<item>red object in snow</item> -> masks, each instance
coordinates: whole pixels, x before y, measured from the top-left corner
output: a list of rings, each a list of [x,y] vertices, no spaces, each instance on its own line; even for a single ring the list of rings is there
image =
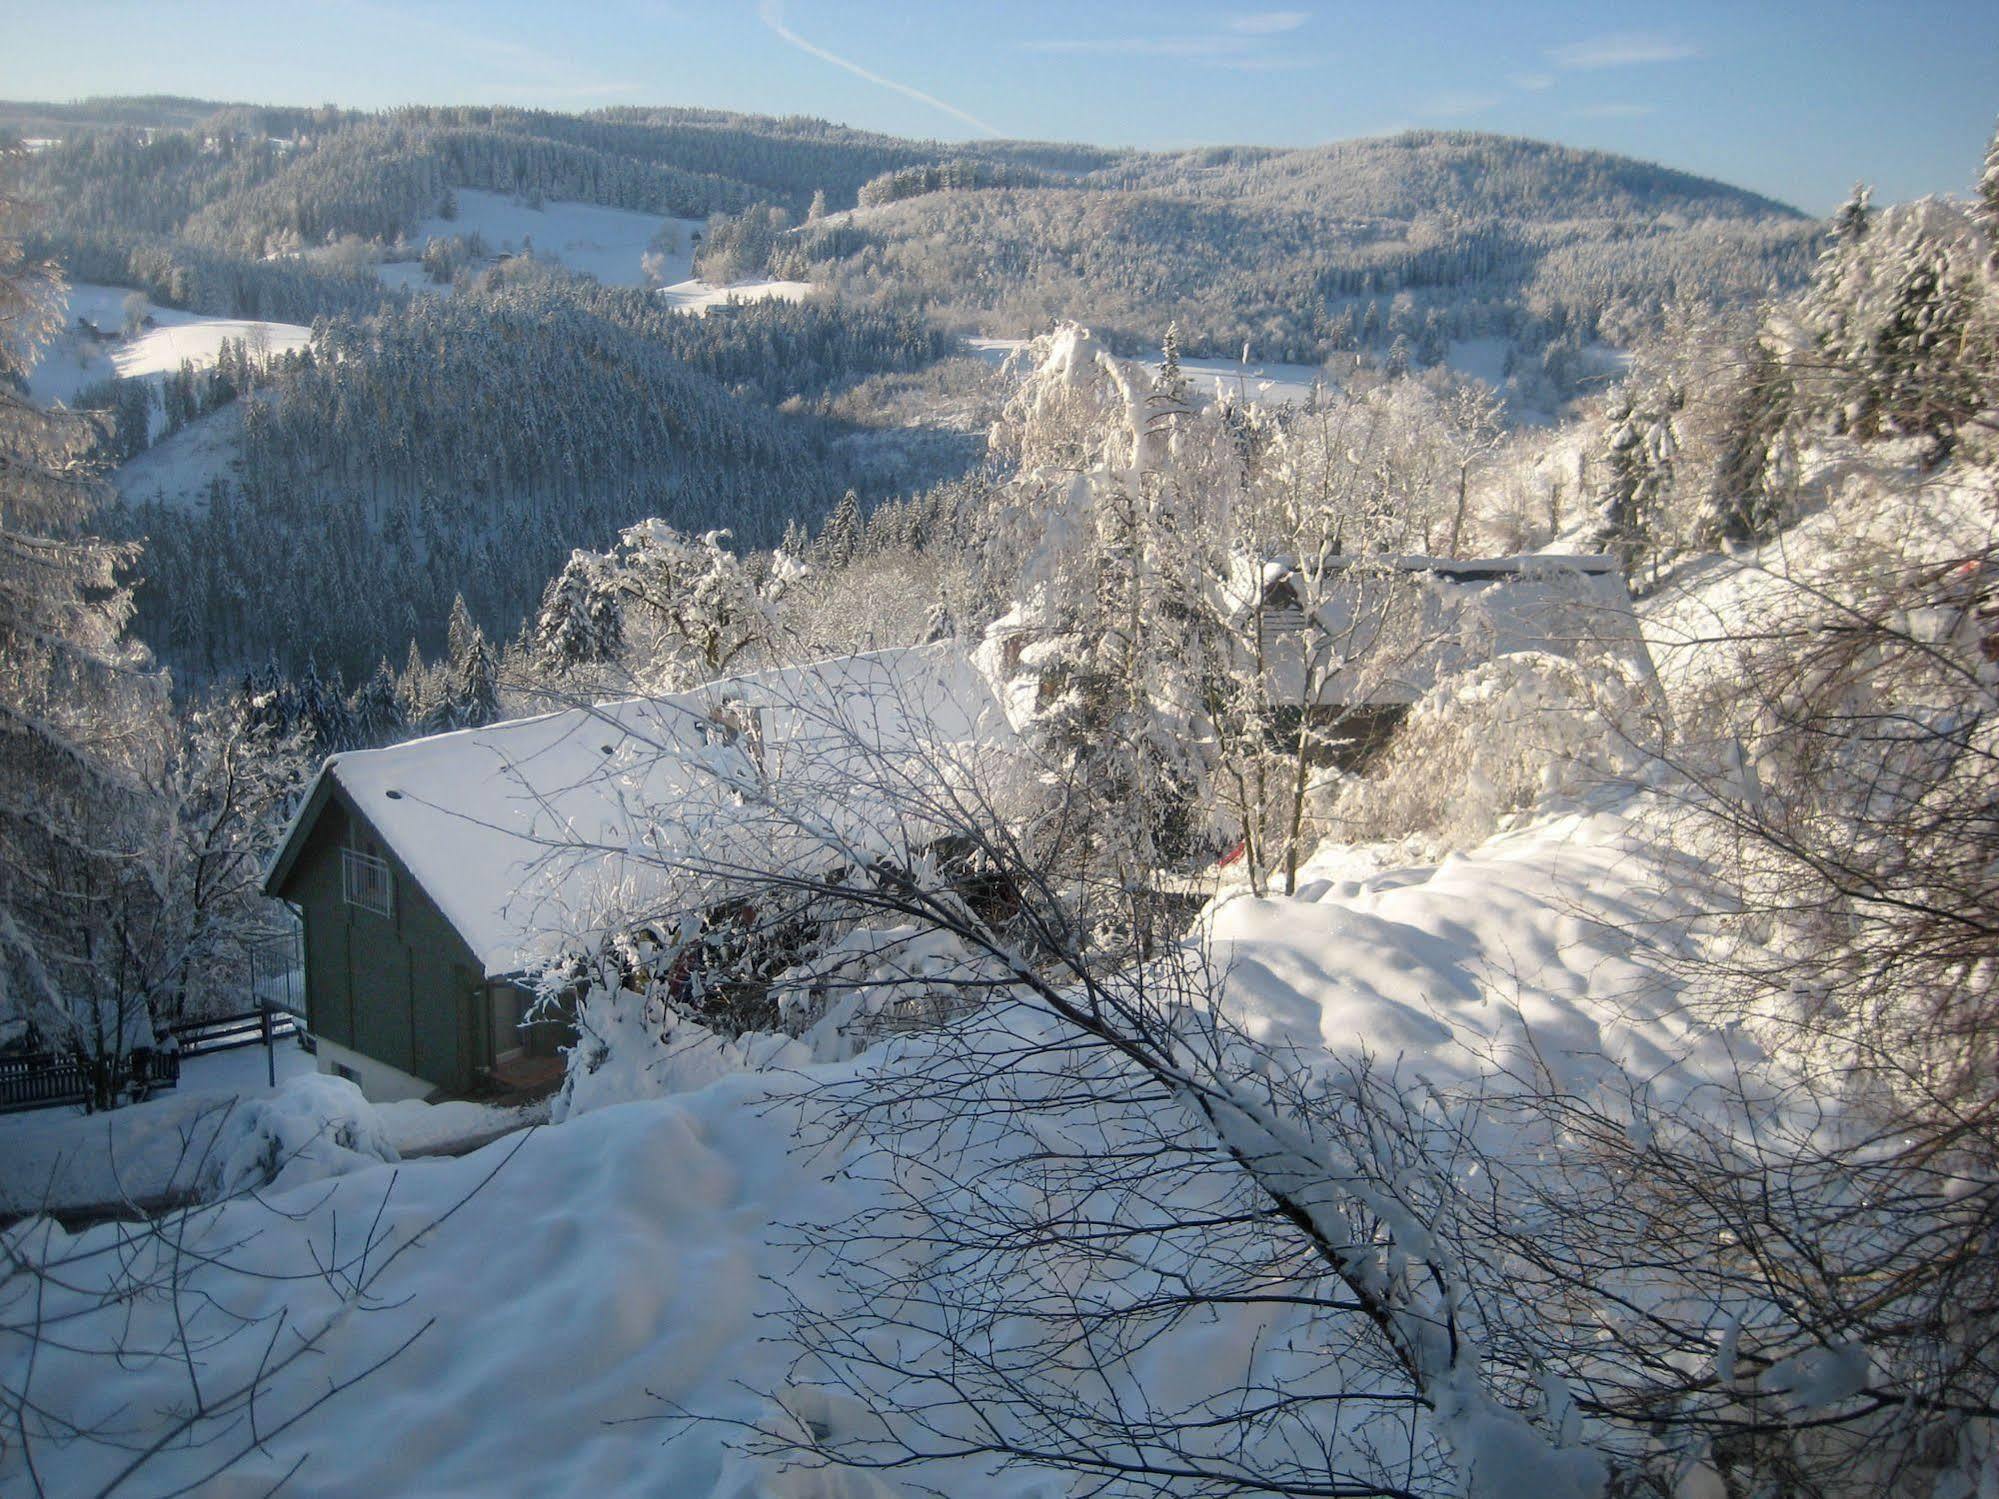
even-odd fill
[[[1216,868],[1226,868],[1242,858],[1246,850],[1246,838],[1237,843],[1234,847],[1217,861]]]

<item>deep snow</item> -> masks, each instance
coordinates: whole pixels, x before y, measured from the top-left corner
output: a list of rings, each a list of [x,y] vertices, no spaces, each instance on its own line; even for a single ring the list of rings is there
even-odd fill
[[[785,1354],[766,1319],[797,1272],[782,1225],[831,1219],[866,1205],[873,1191],[853,1144],[817,1158],[796,1151],[784,1099],[812,1081],[849,1075],[850,1062],[793,1072],[731,1075],[678,1097],[619,1104],[451,1160],[355,1168],[266,1198],[294,1220],[247,1201],[220,1207],[202,1231],[222,1242],[255,1231],[250,1260],[280,1270],[379,1212],[393,1244],[425,1240],[393,1263],[374,1295],[397,1306],[340,1319],[308,1377],[288,1378],[263,1403],[273,1422],[435,1319],[405,1354],[244,1461],[240,1482],[252,1493],[306,1458],[295,1482],[318,1495],[472,1492],[881,1495],[914,1492],[889,1478],[849,1477],[836,1489],[727,1450],[728,1422],[776,1419],[766,1394],[786,1388]],[[1737,1042],[1692,1023],[1631,952],[1629,933],[1674,913],[1692,893],[1686,871],[1663,867],[1636,823],[1616,810],[1554,817],[1435,866],[1387,867],[1354,876],[1351,856],[1316,861],[1297,899],[1228,900],[1212,920],[1230,962],[1229,1000],[1255,1035],[1311,1066],[1366,1049],[1405,1073],[1439,1081],[1485,1074],[1532,1051],[1579,1087],[1625,1075],[1681,1089],[1730,1073],[1743,1058]],[[1251,1361],[1284,1378],[1283,1326],[1241,1316],[1175,1334],[1145,1359],[1163,1400],[1193,1394],[1212,1371]],[[335,1313],[335,1296],[316,1280],[283,1285],[228,1282],[230,1304],[252,1316],[280,1309],[306,1328]],[[89,1361],[44,1349],[35,1380],[44,1401],[90,1409],[109,1398]],[[962,1469],[924,1477],[952,1492],[1043,1497],[1056,1491],[1045,1474],[975,1475]],[[117,1400],[150,1413],[176,1398],[178,1370],[161,1367],[118,1380]],[[261,1338],[212,1349],[204,1375],[215,1388],[253,1368]],[[169,1455],[153,1482],[197,1476],[214,1454]],[[83,1485],[104,1461],[73,1450],[64,1475]],[[677,1406],[717,1420],[682,1429],[663,1419]],[[1,1485],[19,1458],[0,1455]]]
[[[414,1101],[356,1109],[357,1098],[330,1101],[320,1092],[315,1060],[290,1039],[276,1043],[268,1060],[263,1046],[250,1046],[185,1059],[180,1085],[145,1102],[95,1116],[69,1106],[0,1115],[0,1221],[41,1210],[67,1214],[215,1193],[228,1175],[229,1158],[252,1137],[270,1137],[274,1112],[306,1121],[291,1147],[309,1149],[309,1136],[344,1113],[365,1118],[391,1156],[445,1152],[531,1121],[537,1114],[461,1102],[432,1105]],[[359,1161],[323,1156],[313,1161],[287,1162],[289,1183],[352,1168]],[[274,1062],[277,1086],[268,1080]]]

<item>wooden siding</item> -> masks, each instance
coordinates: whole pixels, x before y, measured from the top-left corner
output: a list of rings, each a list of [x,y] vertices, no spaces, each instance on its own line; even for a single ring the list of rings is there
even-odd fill
[[[300,908],[305,928],[307,1012],[310,1031],[452,1092],[469,1091],[486,1056],[483,1018],[473,996],[484,996],[483,979],[472,953],[373,827],[357,812],[336,786],[325,802],[279,893]],[[342,895],[341,848],[353,847],[386,860],[392,875],[392,909],[387,916],[346,903]]]

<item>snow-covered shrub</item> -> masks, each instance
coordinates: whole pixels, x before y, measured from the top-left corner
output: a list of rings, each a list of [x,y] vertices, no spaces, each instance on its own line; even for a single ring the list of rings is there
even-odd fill
[[[555,1121],[614,1104],[697,1089],[728,1073],[795,1066],[850,1057],[886,1035],[959,1021],[973,1006],[967,995],[992,993],[1006,979],[996,960],[976,952],[959,938],[934,928],[896,925],[852,928],[757,986],[766,1001],[770,1028],[726,1032],[698,1019],[697,981],[718,976],[697,974],[671,957],[645,964],[646,977],[636,976],[629,963],[604,963],[577,1008],[578,1043],[571,1051],[565,1084],[551,1114]]]
[[[876,1040],[898,1032],[952,1023],[965,1017],[977,1005],[973,996],[996,993],[1009,972],[990,954],[978,952],[957,935],[934,927],[901,924],[855,928],[808,962],[781,974],[772,989],[787,1026],[803,1038],[818,1060],[854,1055]]]
[[[620,1103],[651,1099],[696,1089],[728,1073],[799,1064],[810,1059],[806,1049],[786,1034],[753,1031],[730,1039],[684,1014],[669,999],[669,981],[655,979],[638,987],[607,972],[590,985],[577,1011],[578,1042],[571,1050],[564,1084],[550,1111],[553,1122]]]
[[[212,1145],[205,1188],[212,1197],[234,1195],[268,1186],[287,1187],[399,1159],[381,1121],[354,1083],[331,1075],[312,1073],[291,1078],[274,1097],[241,1103],[221,1126]]]
[[[1512,817],[1559,799],[1576,797],[1606,780],[1635,777],[1658,742],[1661,722],[1657,697],[1630,667],[1602,653],[1573,660],[1542,652],[1524,651],[1502,655],[1439,682],[1413,705],[1376,775],[1344,781],[1333,789],[1325,820],[1340,837],[1357,842],[1414,838],[1433,851],[1470,845],[1504,828]]]

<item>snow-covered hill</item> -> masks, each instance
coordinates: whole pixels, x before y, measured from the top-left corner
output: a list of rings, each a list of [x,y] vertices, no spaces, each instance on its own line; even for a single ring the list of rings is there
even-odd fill
[[[702,312],[732,300],[748,301],[771,297],[797,301],[814,289],[809,282],[757,279],[720,287],[693,276],[693,255],[706,221],[662,216],[580,202],[549,202],[538,208],[508,195],[462,188],[454,193],[455,217],[426,217],[408,239],[412,257],[381,263],[376,272],[386,285],[406,290],[448,295],[449,288],[430,280],[419,261],[423,251],[432,241],[477,237],[491,257],[529,253],[610,286],[659,285],[662,302],[677,310]],[[650,277],[642,264],[649,253],[658,257]]]
[[[234,402],[195,420],[113,470],[109,478],[122,500],[134,505],[157,501],[170,507],[204,506],[213,480],[228,475],[238,462],[243,421],[241,402]]]
[[[223,341],[244,342],[257,357],[303,348],[310,342],[310,330],[298,324],[207,316],[146,305],[149,324],[128,337],[122,333],[125,303],[136,294],[125,288],[80,283],[68,288],[62,333],[43,350],[30,376],[30,396],[44,404],[73,401],[81,388],[109,378],[157,378],[178,370],[184,361],[199,370],[213,364]]]
[[[492,256],[530,251],[538,258],[552,260],[610,286],[640,286],[647,281],[640,262],[662,231],[668,231],[663,280],[682,280],[692,275],[692,246],[704,222],[577,202],[549,202],[538,208],[505,194],[461,188],[454,193],[456,215],[449,219],[433,215],[421,221],[408,240],[413,252],[411,259],[382,264],[377,272],[389,285],[416,290],[439,290],[426,277],[416,258],[434,240],[479,237]]]

